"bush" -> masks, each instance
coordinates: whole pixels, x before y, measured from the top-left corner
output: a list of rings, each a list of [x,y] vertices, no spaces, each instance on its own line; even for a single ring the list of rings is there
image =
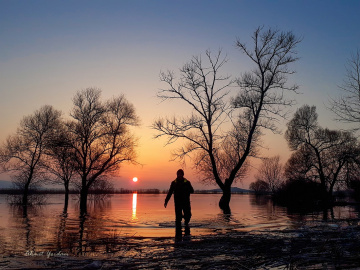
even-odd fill
[[[262,180],[257,180],[256,182],[252,182],[249,187],[249,189],[254,191],[254,193],[259,195],[260,194],[268,194],[270,189],[270,188],[268,183]]]
[[[353,191],[353,196],[356,201],[360,201],[360,181],[358,180],[353,180],[351,181],[350,182],[349,186]]]
[[[326,192],[320,184],[316,182],[302,179],[292,180],[288,181],[275,193],[273,198],[275,203],[285,206],[294,210],[305,211],[311,211],[320,208],[324,207],[328,202],[328,198]]]
[[[28,201],[27,205],[31,206],[32,205],[43,205],[47,203],[47,198],[48,200],[47,194],[34,193],[30,193],[28,196]],[[22,194],[18,194],[14,193],[16,194],[8,194],[6,198],[7,202],[11,205],[22,205],[23,201],[22,200]]]

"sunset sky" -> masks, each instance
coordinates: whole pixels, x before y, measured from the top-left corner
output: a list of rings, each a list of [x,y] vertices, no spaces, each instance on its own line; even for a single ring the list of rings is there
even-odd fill
[[[303,39],[298,48],[299,61],[292,67],[298,72],[289,80],[300,85],[300,94],[296,96],[297,104],[292,111],[304,104],[316,105],[321,126],[332,128],[344,128],[348,126],[333,121],[334,115],[326,109],[330,97],[336,97],[340,93],[337,86],[341,84],[344,77],[346,60],[360,47],[360,0],[320,1],[268,1],[180,0],[142,1],[134,0],[100,1],[32,0],[26,1],[0,0],[0,143],[4,142],[7,136],[14,133],[23,116],[31,114],[46,103],[63,111],[64,117],[68,117],[76,91],[90,87],[100,88],[104,99],[123,93],[134,106],[141,121],[141,126],[133,129],[134,134],[139,137],[138,160],[143,166],[124,166],[115,180],[117,187],[130,188],[167,188],[175,177],[176,170],[182,166],[178,162],[169,162],[174,146],[164,146],[165,140],[153,140],[155,133],[150,127],[153,121],[160,116],[186,115],[187,109],[174,102],[161,102],[156,97],[157,91],[164,86],[159,79],[159,72],[170,69],[176,71],[194,55],[204,54],[205,50],[209,49],[215,52],[221,48],[229,60],[223,72],[236,77],[243,72],[251,69],[246,58],[234,47],[237,37],[251,45],[251,36],[256,27],[260,26],[277,28],[284,31],[291,31]],[[284,164],[290,153],[283,135],[268,134],[262,139],[267,150],[263,150],[263,156],[280,155]],[[199,189],[214,187],[201,185],[189,162],[185,168],[185,176]],[[243,188],[247,188],[260,162],[253,160],[253,170],[244,181],[234,185]],[[2,174],[0,179],[8,181],[9,176]],[[131,182],[135,175],[140,180],[136,183]],[[281,128],[285,132],[285,121]]]

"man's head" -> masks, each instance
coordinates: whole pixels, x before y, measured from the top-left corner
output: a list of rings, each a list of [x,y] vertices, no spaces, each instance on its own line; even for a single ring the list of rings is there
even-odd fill
[[[177,172],[177,178],[182,179],[183,179],[184,175],[184,171],[181,169],[180,168]]]

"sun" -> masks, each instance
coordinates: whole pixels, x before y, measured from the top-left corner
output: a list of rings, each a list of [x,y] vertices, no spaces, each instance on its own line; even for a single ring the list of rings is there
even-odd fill
[[[137,182],[138,180],[138,178],[137,177],[133,177],[132,181],[133,179],[133,182]]]

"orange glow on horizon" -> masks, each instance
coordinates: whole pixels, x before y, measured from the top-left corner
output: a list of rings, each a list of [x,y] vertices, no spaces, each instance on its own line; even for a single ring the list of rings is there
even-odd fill
[[[171,161],[171,151],[182,145],[182,142],[177,142],[170,146],[164,146],[165,143],[163,139],[155,139],[150,136],[151,132],[146,128],[140,128],[135,132],[144,134],[139,143],[137,162],[140,164],[127,164],[121,168],[116,179],[116,188],[123,188],[132,190],[147,189],[154,189],[167,190],[170,186],[171,182],[176,178],[176,173],[178,169],[183,168],[185,172],[185,176],[192,184],[195,189],[214,189],[218,187],[214,181],[206,185],[199,181],[201,177],[192,166],[191,160],[188,159],[185,167],[178,161]],[[266,133],[265,137],[269,140],[264,144],[265,148],[261,150],[260,156],[268,157],[276,155],[280,155],[282,164],[285,164],[287,158],[290,154],[289,150],[286,146],[281,135],[275,135]],[[253,168],[249,170],[247,175],[243,180],[233,184],[232,186],[247,189],[251,182],[255,182],[255,177],[257,170],[261,164],[260,160],[254,159],[249,159]],[[280,151],[274,152],[272,146],[276,147]]]

